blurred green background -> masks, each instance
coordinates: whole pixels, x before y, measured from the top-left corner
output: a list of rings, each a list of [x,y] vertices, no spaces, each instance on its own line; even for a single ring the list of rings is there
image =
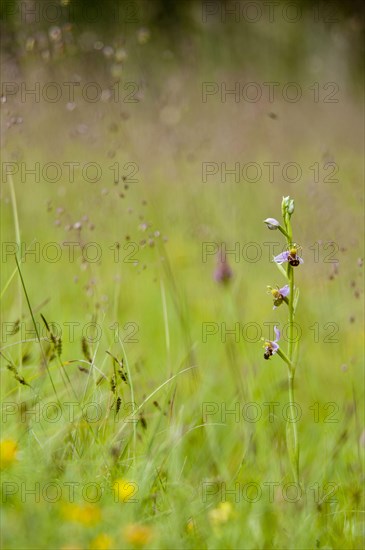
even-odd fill
[[[1,128],[2,149],[1,210],[2,263],[1,268],[2,338],[1,349],[2,441],[16,441],[17,455],[2,466],[2,548],[323,548],[360,548],[363,542],[364,415],[363,410],[363,198],[363,49],[364,27],[362,2],[296,3],[167,1],[70,2],[3,2],[1,6],[2,53]],[[284,305],[274,311],[265,287],[285,284],[272,259],[270,242],[278,255],[285,244],[280,233],[268,230],[261,220],[280,217],[281,198],[288,195],[295,199],[294,234],[305,263],[295,271],[300,297],[296,319],[301,328],[295,398],[303,414],[298,422],[303,497],[294,503],[284,496],[280,486],[292,481],[285,441],[286,369],[277,356],[264,362],[262,339],[272,338],[272,323],[286,324]],[[53,503],[41,493],[47,483],[75,482],[100,484],[104,491],[87,518],[76,514],[65,491]],[[14,257],[16,251],[32,312],[43,338],[49,336],[40,315],[61,328],[62,351],[43,339],[42,354]],[[138,502],[115,503],[112,488],[118,477],[138,484]],[[233,275],[226,285],[215,280],[218,248],[236,251],[227,256]],[[62,406],[62,417],[56,421],[24,414],[57,402],[49,373]],[[264,492],[256,501],[222,491],[237,484],[257,483]],[[86,403],[96,403],[103,412],[94,423],[79,412]],[[106,350],[127,366],[128,385],[115,373],[116,364]],[[252,423],[246,404],[254,403],[262,415]],[[21,491],[40,483],[39,501]],[[77,416],[71,420],[64,403],[77,402]],[[124,422],[135,401],[137,424]],[[76,500],[81,507],[91,504],[78,489]],[[223,412],[239,404],[238,418]],[[204,499],[206,483],[218,489]],[[278,483],[271,500],[266,483]],[[324,497],[335,486],[335,503]],[[214,413],[207,416],[207,403],[213,404]],[[265,403],[278,403],[274,414]]]

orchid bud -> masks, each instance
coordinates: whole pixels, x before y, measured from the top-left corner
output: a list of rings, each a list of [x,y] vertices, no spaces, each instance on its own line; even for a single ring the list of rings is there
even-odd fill
[[[276,219],[272,218],[268,218],[263,222],[267,225],[268,229],[273,230],[277,230],[280,225],[280,224]]]
[[[282,215],[285,220],[285,214],[286,216],[288,202],[290,198],[288,195],[287,197],[283,197],[281,205]]]
[[[284,220],[286,215],[286,214],[292,215],[294,211],[294,199],[291,199],[290,196],[286,196],[288,197],[283,197],[282,204],[282,213]]]

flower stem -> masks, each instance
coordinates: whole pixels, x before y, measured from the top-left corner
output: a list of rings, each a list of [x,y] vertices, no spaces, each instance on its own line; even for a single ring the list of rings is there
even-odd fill
[[[290,236],[289,235],[282,226],[278,226],[278,228],[281,232],[287,239],[288,241],[290,240]]]
[[[277,351],[278,357],[279,355],[288,366],[290,372],[291,371],[293,367],[287,355],[280,349],[278,349]]]
[[[288,350],[288,354],[290,362],[292,362],[293,340],[294,318],[294,270],[292,266],[288,263],[288,274],[290,291],[289,294],[289,333]]]
[[[296,419],[294,409],[294,379],[295,371],[289,369],[288,373],[289,393],[290,417],[290,421],[292,429],[292,441],[288,440],[288,445],[291,444],[291,448],[288,449],[291,460],[293,471],[295,483],[299,485],[299,446],[297,428]]]
[[[289,359],[288,366],[289,401],[290,420],[288,420],[287,431],[287,441],[289,457],[292,465],[295,482],[299,485],[299,448],[297,428],[294,406],[294,384],[295,366],[293,362],[293,340],[294,318],[294,269],[288,262],[288,276],[290,289],[288,306],[289,312],[288,359]],[[292,238],[292,234],[290,222],[288,224],[288,230],[291,240]],[[287,245],[291,245],[289,241]]]

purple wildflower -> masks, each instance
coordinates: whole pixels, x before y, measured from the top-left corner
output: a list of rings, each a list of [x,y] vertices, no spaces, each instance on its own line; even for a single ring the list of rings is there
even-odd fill
[[[226,254],[224,254],[220,250],[218,254],[217,266],[214,273],[214,279],[219,283],[227,284],[233,276],[233,273],[231,268],[227,261]]]
[[[273,341],[269,341],[265,342],[265,349],[264,358],[267,360],[278,351],[279,347],[278,342],[280,338],[280,332],[279,330],[275,325],[274,330],[276,337],[277,338]]]

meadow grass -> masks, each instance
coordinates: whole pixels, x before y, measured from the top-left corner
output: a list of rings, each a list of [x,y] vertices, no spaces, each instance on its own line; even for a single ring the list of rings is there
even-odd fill
[[[314,104],[307,98],[299,107],[282,101],[272,104],[201,103],[199,81],[203,65],[208,79],[219,73],[210,57],[197,67],[158,68],[154,91],[166,86],[166,96],[147,97],[140,105],[83,105],[73,113],[38,105],[31,114],[23,104],[24,123],[6,137],[6,161],[16,158],[30,167],[36,162],[97,162],[103,174],[99,183],[87,183],[78,169],[73,183],[65,174],[54,184],[17,173],[3,181],[1,230],[3,244],[1,274],[2,331],[1,358],[2,547],[7,549],[34,548],[198,548],[217,549],[288,548],[359,549],[364,541],[364,505],[362,489],[364,452],[363,369],[363,203],[360,118],[361,104],[354,93],[345,89],[338,105]],[[279,216],[282,195],[296,198],[295,226],[305,263],[295,271],[301,294],[296,320],[301,328],[296,384],[300,454],[300,490],[294,483],[286,450],[287,374],[277,357],[264,361],[263,339],[269,339],[274,323],[286,324],[286,313],[273,307],[265,287],[283,282],[269,254],[269,243],[282,241],[261,222],[266,218]],[[304,175],[296,184],[276,177],[275,182],[221,181],[219,176],[202,183],[202,162],[298,162]],[[227,256],[234,276],[225,286],[214,280],[216,253],[204,256],[206,244],[238,246],[239,256]],[[338,182],[314,181],[312,164],[333,161],[339,166]],[[123,167],[130,161],[139,168],[135,182],[114,182],[111,167],[116,160]],[[166,104],[178,109],[181,122],[166,124]],[[53,242],[62,253],[58,261],[50,261],[54,254]],[[218,67],[227,65],[228,51]],[[102,255],[95,262],[95,249]],[[277,118],[268,116],[274,108]]]

